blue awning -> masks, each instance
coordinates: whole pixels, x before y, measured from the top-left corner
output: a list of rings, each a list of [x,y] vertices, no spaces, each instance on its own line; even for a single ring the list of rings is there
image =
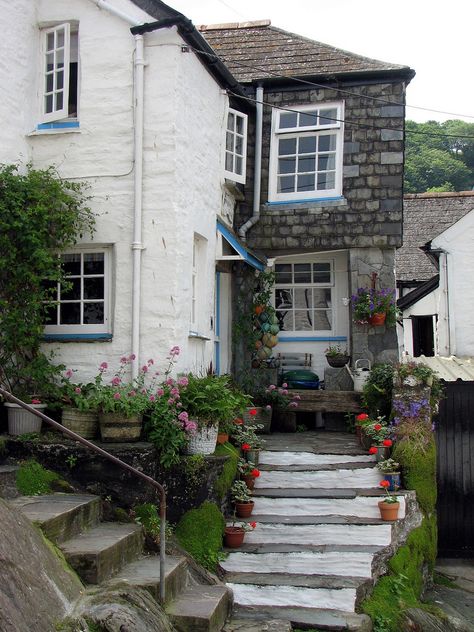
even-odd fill
[[[250,252],[246,245],[241,242],[231,229],[226,226],[218,219],[217,222],[217,230],[236,252],[239,256],[239,258],[247,263],[254,268],[260,271],[264,271],[266,267],[266,260],[260,260],[257,256]]]

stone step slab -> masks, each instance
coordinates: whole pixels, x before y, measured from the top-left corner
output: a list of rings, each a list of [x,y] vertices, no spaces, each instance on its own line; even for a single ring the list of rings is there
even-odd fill
[[[253,554],[238,552],[230,553],[226,559],[219,564],[226,573],[238,573],[242,575],[260,573],[268,574],[275,573],[290,575],[355,577],[369,579],[372,575],[372,566],[373,554],[367,553],[349,552],[342,556],[339,552],[316,553],[310,552]]]
[[[85,494],[72,494],[58,493],[39,496],[22,496],[12,500],[10,504],[18,508],[30,520],[39,525],[46,537],[58,544],[75,537],[84,531],[99,524],[101,516],[101,499],[97,496]]]
[[[259,460],[259,465],[272,466],[286,466],[290,468],[297,466],[309,466],[322,467],[332,465],[345,465],[348,469],[351,465],[370,464],[375,465],[376,459],[374,455],[358,455],[336,454],[316,454],[309,452],[288,452],[284,451],[280,452],[266,451],[262,451]]]
[[[110,578],[128,563],[138,558],[142,553],[144,537],[142,527],[135,524],[106,523],[104,522],[86,532],[64,542],[60,546],[68,562],[85,582],[91,584],[98,584]]]
[[[178,632],[220,632],[228,616],[231,605],[231,594],[228,588],[222,585],[198,585],[189,587],[181,593],[173,601],[166,605],[165,610]]]
[[[124,566],[121,571],[107,582],[107,585],[113,588],[117,586],[125,585],[148,590],[157,601],[160,602],[160,561],[159,556],[151,555],[152,556],[143,557]],[[186,588],[187,576],[187,563],[186,558],[167,555],[165,563],[165,592],[167,601],[173,600],[180,592]]]
[[[12,499],[17,497],[20,495],[17,489],[16,484],[16,475],[19,467],[14,465],[0,465],[0,497],[7,499]]]
[[[232,618],[225,626],[221,632],[292,632],[292,627],[290,621],[286,621],[281,619],[261,620],[253,621],[246,619]]]
[[[313,488],[330,490],[343,488],[355,489],[378,488],[382,477],[379,471],[375,468],[364,468],[360,469],[344,469],[334,470],[312,471],[289,472],[285,471],[262,471],[259,477],[255,479],[255,489],[274,488],[310,489]]]
[[[296,525],[289,525],[278,523],[258,523],[256,528],[245,536],[246,545],[276,544],[293,545],[348,545],[352,544],[385,547],[391,543],[392,523],[386,523],[374,525],[330,524]]]
[[[298,517],[306,517],[309,522],[314,517],[331,516],[339,516],[376,519],[380,520],[380,514],[378,506],[379,497],[358,496],[354,498],[293,498],[270,498],[258,496],[254,500],[253,520],[257,521],[266,515],[274,517],[279,516],[291,519]],[[405,497],[399,496],[400,506],[399,515],[400,519],[405,517]]]
[[[264,586],[252,584],[246,584],[228,583],[227,585],[233,592],[235,605],[243,606],[305,608],[329,610],[339,610],[345,612],[354,612],[356,600],[356,590],[352,588],[331,589],[319,588],[308,588],[282,585],[276,586]]]

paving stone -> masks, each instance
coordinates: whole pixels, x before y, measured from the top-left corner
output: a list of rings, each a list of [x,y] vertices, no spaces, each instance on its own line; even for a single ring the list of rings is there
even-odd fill
[[[233,619],[228,623],[227,623],[222,632],[292,632],[292,627],[290,621],[284,621],[280,619],[268,620],[260,620],[256,622],[249,621],[248,619]]]
[[[190,587],[183,592],[165,608],[168,615],[179,632],[217,632],[221,630],[227,617],[229,605],[228,590],[225,586],[219,585],[205,586],[199,585]]]

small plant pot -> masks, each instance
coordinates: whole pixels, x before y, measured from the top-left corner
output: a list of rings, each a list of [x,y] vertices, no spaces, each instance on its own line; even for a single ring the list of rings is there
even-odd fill
[[[18,436],[23,434],[38,433],[41,431],[42,419],[29,411],[16,404],[8,402],[4,404],[8,411],[8,434]],[[46,408],[46,404],[30,404],[30,406],[38,410],[42,411]]]
[[[350,356],[346,355],[339,355],[335,356],[326,356],[326,359],[330,367],[337,368],[342,368],[347,364],[350,362]]]
[[[253,490],[255,486],[255,477],[249,474],[250,475],[243,475],[242,478],[246,484],[248,489]]]
[[[373,326],[381,326],[385,324],[386,317],[386,313],[376,313],[371,316],[368,319],[369,324]]]
[[[250,501],[245,503],[240,503],[236,502],[235,505],[235,509],[237,517],[241,518],[245,518],[250,517],[254,508],[254,501]]]
[[[245,535],[245,530],[241,527],[234,527],[230,526],[225,528],[224,535],[224,543],[227,548],[236,548],[240,547],[243,543]]]
[[[378,504],[382,520],[387,521],[392,521],[397,520],[400,504],[399,502],[393,503],[388,503],[384,501],[380,501]]]
[[[229,441],[229,434],[227,433],[218,433],[217,438],[217,444],[223,444]]]
[[[251,449],[246,451],[245,453],[245,457],[248,462],[252,462],[256,466],[258,466],[260,453],[261,452],[260,448],[254,448],[256,449]]]
[[[390,453],[391,449],[390,447],[382,446],[375,446],[377,449],[376,458],[376,462],[384,461],[390,457]]]
[[[389,487],[386,489],[391,492],[399,490],[401,486],[401,476],[400,472],[387,472],[382,474],[385,481],[389,482]]]
[[[356,439],[361,446],[362,443],[362,427],[361,425],[356,423],[355,428]]]
[[[372,437],[370,437],[363,426],[361,428],[361,444],[364,449],[368,450],[372,445]]]

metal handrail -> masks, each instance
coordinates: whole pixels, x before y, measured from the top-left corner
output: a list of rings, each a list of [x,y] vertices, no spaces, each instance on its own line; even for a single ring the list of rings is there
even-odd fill
[[[166,495],[164,487],[152,478],[91,442],[60,424],[41,412],[0,387],[0,395],[41,418],[51,426],[78,442],[112,462],[142,479],[147,483],[159,491],[160,497],[160,600],[163,605],[165,601],[165,560],[166,554],[165,550],[166,544],[165,530],[166,524]]]

